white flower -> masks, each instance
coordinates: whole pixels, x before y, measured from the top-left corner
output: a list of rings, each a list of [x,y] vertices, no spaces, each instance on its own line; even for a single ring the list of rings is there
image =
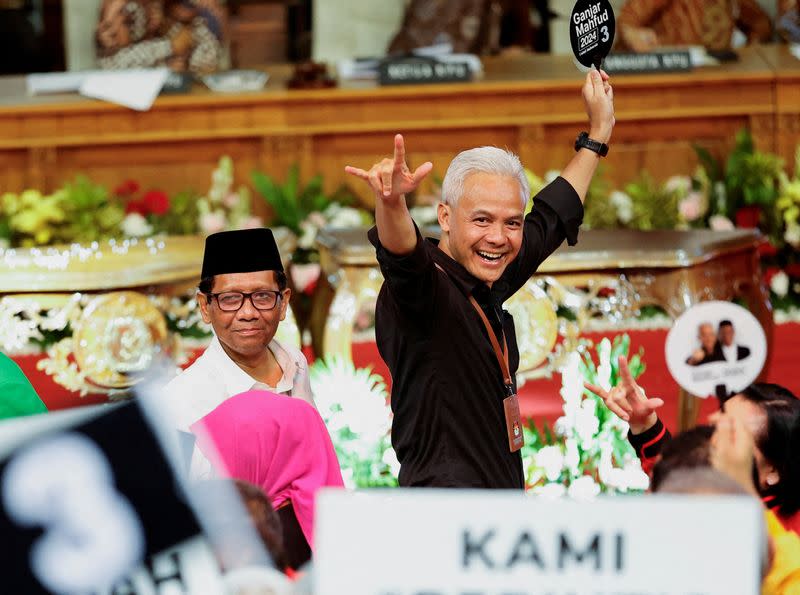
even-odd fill
[[[690,193],[680,200],[678,208],[680,215],[685,222],[692,222],[704,215],[707,210],[708,205],[704,195],[699,192],[695,191]]]
[[[534,456],[536,465],[542,468],[548,481],[553,482],[559,478],[564,467],[564,457],[559,446],[553,445],[541,448]]]
[[[141,214],[132,212],[127,215],[123,220],[121,224],[121,229],[124,235],[130,237],[140,237],[147,236],[153,233],[153,228]]]
[[[300,224],[301,235],[297,242],[299,247],[305,249],[310,249],[314,247],[319,228],[312,223],[308,218],[302,222]]]
[[[600,492],[600,487],[590,475],[583,475],[573,481],[572,481],[567,491],[567,495],[574,500],[583,501],[589,501],[595,498]]]
[[[538,496],[550,500],[556,500],[564,497],[566,490],[565,486],[560,483],[549,483],[535,488],[531,491]]]
[[[224,211],[217,210],[200,216],[199,221],[199,226],[202,232],[208,235],[225,230],[227,226],[227,221]]]
[[[610,359],[611,349],[611,344],[608,338],[604,336],[597,348],[599,363],[597,369],[597,384],[602,388],[608,392],[611,388],[611,382],[610,382],[612,370]]]
[[[719,231],[725,231],[734,229],[734,225],[731,220],[726,217],[722,215],[714,215],[709,218],[709,225],[712,230]]]
[[[327,220],[327,226],[334,228],[344,228],[361,227],[363,224],[363,218],[360,210],[355,208],[342,206],[334,203],[324,213]]]
[[[633,205],[631,197],[626,193],[619,191],[613,191],[609,197],[609,201],[616,211],[618,220],[623,223],[629,223],[633,217]]]
[[[579,471],[580,461],[580,457],[577,440],[568,437],[565,441],[565,447],[566,447],[564,459],[565,465],[570,472],[571,475],[575,476]]]
[[[785,241],[789,244],[796,248],[800,247],[800,225],[796,224],[790,224],[787,228],[784,237]]]
[[[292,264],[290,271],[293,284],[297,291],[302,293],[305,289],[319,278],[321,270],[320,263],[309,263],[307,264]]]
[[[580,403],[584,389],[583,385],[584,379],[580,371],[580,357],[577,352],[573,352],[568,356],[566,365],[561,369],[562,379],[562,386],[560,393],[565,403],[565,413],[570,406],[575,407]]]
[[[770,284],[770,289],[779,297],[784,297],[788,293],[789,287],[789,277],[784,271],[780,271],[772,277]]]
[[[555,423],[553,427],[554,431],[558,436],[563,437],[570,435],[574,427],[574,414],[569,417],[565,415],[558,418]]]
[[[544,180],[545,184],[549,184],[555,180],[556,178],[560,176],[560,170],[548,170],[544,175]]]
[[[599,421],[596,415],[596,403],[594,399],[585,399],[582,403],[575,417],[575,431],[585,451],[593,443],[595,435],[599,429]]]
[[[648,489],[650,482],[649,476],[642,470],[640,462],[638,458],[634,458],[629,460],[623,469],[623,483],[628,490],[638,490],[643,491]]]
[[[410,214],[419,227],[423,227],[437,224],[438,220],[437,207],[433,205],[422,205],[416,206],[408,210]]]
[[[682,195],[687,194],[691,189],[691,179],[687,176],[676,175],[667,179],[664,185],[664,189],[668,192],[678,192]]]
[[[228,194],[223,198],[222,202],[225,207],[229,209],[233,209],[237,207],[241,201],[241,196],[237,193],[233,192]]]

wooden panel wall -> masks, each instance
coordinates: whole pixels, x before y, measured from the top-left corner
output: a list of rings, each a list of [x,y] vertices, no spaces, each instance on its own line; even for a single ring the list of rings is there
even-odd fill
[[[188,95],[161,97],[149,112],[139,113],[121,107],[71,96],[46,98],[2,97],[5,81],[0,82],[0,193],[31,187],[50,191],[79,172],[110,186],[132,177],[146,186],[178,191],[190,187],[202,192],[208,188],[211,172],[221,154],[233,157],[238,181],[247,182],[254,167],[282,179],[291,163],[299,163],[304,179],[321,172],[328,190],[349,182],[367,206],[372,203],[368,191],[349,180],[343,170],[347,163],[367,167],[391,151],[393,133],[404,132],[411,163],[433,160],[435,173],[441,178],[452,155],[463,149],[487,143],[518,151],[526,165],[538,174],[563,167],[573,154],[572,144],[578,132],[588,127],[580,92],[583,76],[563,57],[529,56],[486,60],[486,78],[469,84],[380,88],[362,82],[331,90],[291,92],[282,88],[290,69],[270,68],[271,83],[263,93],[218,96],[200,88]],[[617,186],[631,180],[644,168],[659,180],[677,173],[692,173],[697,163],[692,145],[697,142],[721,157],[731,148],[736,130],[749,125],[760,149],[779,151],[789,161],[800,138],[800,68],[783,48],[746,48],[737,64],[673,75],[616,76],[614,80],[617,121],[609,157],[605,161],[605,173]]]

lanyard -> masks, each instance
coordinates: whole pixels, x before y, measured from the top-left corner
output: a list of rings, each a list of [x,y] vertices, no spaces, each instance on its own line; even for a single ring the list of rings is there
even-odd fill
[[[508,350],[505,335],[503,335],[503,348],[501,349],[495,333],[485,314],[480,306],[474,296],[470,295],[469,300],[479,315],[486,328],[490,341],[494,351],[503,376],[504,384],[508,396],[514,395],[514,390],[509,369],[508,358]]]

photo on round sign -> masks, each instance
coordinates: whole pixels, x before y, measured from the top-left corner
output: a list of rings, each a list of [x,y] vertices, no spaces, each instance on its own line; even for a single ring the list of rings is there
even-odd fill
[[[667,365],[672,376],[681,387],[698,398],[713,395],[724,396],[740,391],[756,380],[763,368],[767,353],[766,336],[759,322],[747,309],[729,302],[713,301],[695,305],[676,320],[668,335],[665,348]]]

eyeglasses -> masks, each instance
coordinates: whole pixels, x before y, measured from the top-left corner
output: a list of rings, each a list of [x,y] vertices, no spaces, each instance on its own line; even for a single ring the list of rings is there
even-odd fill
[[[241,292],[232,292],[209,293],[206,295],[211,299],[216,298],[220,310],[228,312],[239,310],[243,306],[245,298],[249,298],[254,308],[261,311],[266,311],[274,309],[282,297],[282,292],[273,290],[260,290],[258,291],[249,293]]]

